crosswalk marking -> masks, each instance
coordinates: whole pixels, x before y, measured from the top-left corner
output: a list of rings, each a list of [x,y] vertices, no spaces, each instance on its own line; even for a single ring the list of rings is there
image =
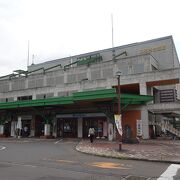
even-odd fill
[[[165,180],[166,179],[171,180],[175,179],[172,177],[177,175],[176,174],[180,168],[180,165],[178,164],[171,164],[163,174],[161,174],[161,176],[156,180]]]
[[[4,146],[0,146],[0,150],[3,150],[7,148]]]
[[[54,144],[58,144],[60,142],[64,140],[62,139],[59,140],[55,142],[54,143]]]

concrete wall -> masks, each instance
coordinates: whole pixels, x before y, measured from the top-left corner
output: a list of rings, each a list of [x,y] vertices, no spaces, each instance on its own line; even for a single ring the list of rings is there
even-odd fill
[[[174,44],[172,37],[173,36],[168,36],[166,37],[160,38],[146,41],[137,43],[130,44],[122,46],[116,47],[114,49],[111,48],[103,50],[92,52],[87,53],[78,55],[55,60],[42,63],[36,65],[32,65],[28,67],[28,71],[32,71],[36,69],[42,68],[42,67],[46,69],[47,68],[61,64],[63,66],[69,64],[78,60],[78,58],[98,53],[102,56],[103,60],[103,61],[107,61],[112,60],[113,56],[113,49],[115,54],[116,55],[118,55],[125,51],[127,53],[127,57],[126,55],[119,56],[121,58],[140,55],[145,54],[151,54],[155,60],[156,59],[158,61],[160,69],[164,69],[176,67],[179,67],[179,62]],[[59,67],[56,68],[51,70],[59,69]]]
[[[178,67],[179,65],[178,59],[174,44],[171,36],[166,37],[148,41],[126,45],[125,46],[115,47],[115,51],[116,55],[124,51],[127,51],[127,56],[125,55],[118,57],[116,61],[111,60],[112,58],[112,49],[108,49],[100,51],[92,52],[95,53],[100,53],[103,57],[103,63],[94,64],[87,66],[72,67],[69,69],[57,68],[49,70],[44,73],[42,69],[34,73],[29,74],[27,77],[13,77],[11,78],[7,77],[4,79],[0,80],[0,101],[2,102],[15,100],[19,96],[32,95],[34,100],[39,96],[47,96],[48,98],[51,93],[51,96],[68,95],[76,91],[90,90],[94,89],[103,88],[110,88],[116,84],[115,75],[118,70],[122,70],[121,83],[124,84],[139,83],[141,84],[149,81],[150,79],[155,80],[160,79],[164,79],[166,73],[170,72],[169,76],[165,78],[172,79],[172,76],[177,76],[176,72],[171,68]],[[36,65],[30,66],[31,70],[45,66],[45,68],[58,64],[61,60],[56,60]],[[75,59],[76,61],[78,57],[93,54],[91,53],[85,54],[62,59],[61,59],[65,64],[65,61],[69,63],[69,58],[70,60]],[[158,77],[159,72],[154,70],[156,69],[161,70],[160,76]],[[164,69],[172,69],[165,72]],[[150,76],[147,78],[148,72],[150,72]],[[142,91],[142,88],[139,89]]]
[[[109,89],[112,85],[109,80],[115,78],[115,73],[120,69],[124,75],[132,75],[151,71],[151,62],[154,62],[151,57],[152,56],[146,55],[136,56],[128,58],[121,59],[116,61],[110,61],[98,64],[91,65],[90,67],[85,66],[77,67],[70,68],[65,71],[61,69],[56,71],[36,74],[31,74],[26,77],[15,77],[11,79],[3,80],[0,81],[0,94],[0,98],[5,96],[6,94],[6,98],[17,96],[29,95],[33,95],[33,99],[38,95],[48,94],[53,93],[58,94],[69,91],[69,86],[73,85],[72,91],[80,91],[84,89],[91,89],[93,86],[88,87],[88,84],[97,83],[94,81],[106,80],[109,84]],[[108,83],[106,83],[100,87],[98,88],[106,88]],[[54,89],[58,88],[60,91],[58,92]],[[99,87],[94,87],[97,88]]]
[[[59,71],[54,73],[50,76],[44,75],[38,75],[36,80],[36,75],[31,76],[26,78],[24,77],[24,81],[22,83],[25,83],[25,89],[20,88],[19,90],[11,90],[11,85],[13,81],[11,80],[6,80],[0,81],[0,98],[1,102],[5,102],[8,97],[12,102],[13,98],[15,100],[20,96],[28,96],[32,95],[34,100],[38,94],[50,94],[54,93],[54,96],[63,95],[68,95],[72,92],[80,91],[85,90],[91,90],[95,89],[110,88],[113,86],[117,85],[117,80],[115,76],[111,77],[107,69],[111,69],[114,75],[118,68],[118,61],[113,63],[112,62],[107,64],[105,63],[101,66],[97,66],[96,69],[88,67],[83,69],[89,79],[82,79],[81,81],[77,81],[70,83],[63,83],[51,85],[47,85],[47,77],[52,79],[56,82],[58,81],[67,82],[67,76],[76,72],[79,74],[79,69],[75,68],[72,72],[70,70],[61,74],[63,72]],[[146,92],[147,90],[142,90],[144,84],[144,88],[146,88],[146,82],[162,80],[173,79],[179,79],[180,69],[173,69],[167,70],[142,73],[123,75],[121,77],[121,84],[128,84],[139,83],[142,87],[140,90]],[[100,78],[92,80],[91,79],[95,71],[100,72]],[[3,84],[8,84],[9,89],[5,91],[3,88]],[[38,84],[33,88],[29,88],[27,85],[30,84]],[[45,86],[39,87],[37,86],[43,82]],[[103,79],[103,73],[107,77]],[[20,78],[18,83],[21,83],[21,78]],[[62,78],[62,76],[64,80],[58,78]],[[16,83],[18,80],[16,78]],[[144,94],[143,92],[140,94]]]

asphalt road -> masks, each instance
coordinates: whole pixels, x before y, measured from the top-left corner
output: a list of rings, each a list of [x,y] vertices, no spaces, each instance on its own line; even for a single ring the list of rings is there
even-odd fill
[[[107,158],[84,154],[76,151],[75,147],[78,142],[74,140],[64,140],[60,141],[54,140],[36,140],[22,139],[20,140],[0,140],[0,180],[77,180],[103,180],[116,180],[125,179],[132,180],[157,179],[167,168],[170,164],[166,163],[150,162],[143,161],[123,160]]]

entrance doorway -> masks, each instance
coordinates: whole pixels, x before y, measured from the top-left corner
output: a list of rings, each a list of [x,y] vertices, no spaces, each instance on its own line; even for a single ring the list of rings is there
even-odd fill
[[[106,137],[107,135],[107,122],[105,117],[86,117],[88,118],[83,118],[83,137],[86,138],[88,137],[88,132],[90,127],[94,127],[95,131],[95,136],[98,137]]]
[[[76,138],[77,136],[77,119],[75,118],[65,118],[67,119],[59,118],[61,119],[57,119],[57,137],[72,138]]]
[[[35,119],[35,137],[36,137],[44,136],[44,123],[45,125],[44,120],[41,116],[37,115]]]
[[[22,118],[22,136],[24,137],[28,137],[30,135],[31,127],[31,120],[23,120]]]
[[[10,136],[11,128],[11,122],[9,121],[7,122],[5,122],[4,127],[4,134],[7,138],[8,137]]]

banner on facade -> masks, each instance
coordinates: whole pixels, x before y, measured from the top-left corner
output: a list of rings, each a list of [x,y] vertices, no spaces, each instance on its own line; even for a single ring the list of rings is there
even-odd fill
[[[122,136],[123,133],[122,130],[121,115],[116,114],[115,116],[114,114],[115,123],[118,131],[121,136]]]
[[[137,134],[137,136],[142,136],[142,120],[136,120]]]

